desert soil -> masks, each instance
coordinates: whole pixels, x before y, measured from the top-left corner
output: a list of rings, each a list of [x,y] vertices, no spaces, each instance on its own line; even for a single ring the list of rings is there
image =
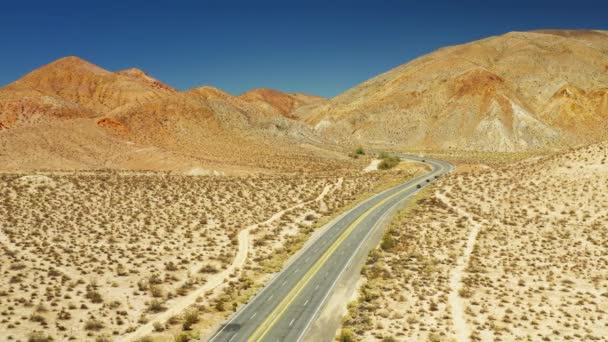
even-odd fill
[[[608,205],[608,143],[601,143],[550,156],[538,157],[498,167],[464,167],[466,171],[453,173],[438,182],[432,191],[418,201],[417,205],[400,213],[378,249],[372,252],[363,271],[364,279],[357,301],[351,303],[340,334],[362,341],[383,340],[481,341],[492,340],[500,341],[607,340],[608,331]]]
[[[294,251],[286,248],[303,239],[319,225],[364,195],[389,182],[402,181],[413,175],[415,171],[397,170],[390,172],[346,172],[236,176],[187,176],[155,172],[118,172],[112,171],[5,173],[0,175],[0,194],[4,200],[0,204],[0,272],[4,275],[0,280],[0,340],[24,340],[35,337],[51,337],[57,340],[136,340],[151,335],[156,340],[169,341],[182,332],[195,336],[210,331],[272,275]],[[194,312],[192,324],[184,324]]]

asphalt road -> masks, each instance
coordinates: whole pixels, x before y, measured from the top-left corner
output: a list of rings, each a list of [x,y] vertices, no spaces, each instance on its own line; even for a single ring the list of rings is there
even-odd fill
[[[324,304],[329,295],[342,274],[371,233],[382,216],[393,207],[419,190],[418,185],[425,187],[437,177],[450,171],[453,167],[445,162],[426,158],[424,162],[432,167],[432,171],[407,182],[384,191],[364,201],[353,208],[332,224],[319,239],[305,250],[292,262],[272,279],[247,305],[243,307],[211,337],[210,341],[216,342],[269,341],[300,341]],[[400,154],[401,158],[422,161],[420,157]],[[331,341],[333,335],[326,338]]]

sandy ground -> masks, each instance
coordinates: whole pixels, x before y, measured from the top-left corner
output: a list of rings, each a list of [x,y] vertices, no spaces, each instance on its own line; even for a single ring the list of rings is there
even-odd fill
[[[52,337],[56,340],[133,340],[150,334],[155,340],[169,341],[182,332],[194,335],[210,331],[244,299],[271,275],[293,251],[285,248],[313,230],[317,222],[333,215],[364,193],[370,191],[384,181],[386,173],[363,173],[354,170],[349,172],[214,177],[208,176],[186,176],[152,172],[83,172],[7,173],[0,175],[0,194],[4,200],[0,206],[0,256],[0,272],[4,275],[0,280],[0,340],[21,340]],[[196,319],[187,318],[195,312]],[[190,319],[194,325],[184,323]]]
[[[425,340],[438,341],[517,341],[590,340],[605,341],[608,334],[608,275],[606,271],[608,264],[608,144],[602,143],[550,156],[544,156],[495,167],[480,167],[463,168],[439,181],[433,190],[414,207],[400,213],[378,249],[368,257],[368,266],[363,269],[364,280],[358,300],[350,306],[340,334],[354,340],[413,341]]]
[[[466,218],[472,228],[469,233],[463,253],[457,260],[457,264],[452,271],[449,281],[450,291],[448,299],[451,311],[456,340],[461,341],[466,341],[471,333],[466,321],[465,310],[465,306],[460,293],[463,287],[462,280],[465,268],[469,265],[469,260],[474,248],[480,228],[480,224],[472,220],[471,215],[459,208],[449,204],[449,200],[442,194],[437,194],[436,198],[445,203],[452,208],[462,217]]]
[[[167,303],[168,309],[149,322],[143,325],[133,332],[120,339],[120,341],[136,341],[141,338],[150,334],[154,331],[154,324],[162,324],[170,318],[181,313],[190,306],[196,303],[197,298],[201,296],[223,284],[224,280],[235,270],[243,267],[247,258],[249,249],[254,246],[251,246],[250,231],[256,228],[261,224],[270,224],[277,220],[287,212],[301,207],[314,201],[319,202],[325,197],[333,185],[327,185],[318,197],[311,201],[301,203],[280,211],[274,214],[268,219],[261,223],[257,223],[249,226],[238,233],[238,245],[236,254],[231,264],[225,269],[209,278],[206,284],[198,288],[186,296],[182,297],[175,301]],[[341,177],[337,183],[341,183],[343,179]]]
[[[372,160],[371,160],[370,164],[363,169],[363,172],[369,172],[378,170],[378,165],[380,164],[381,160],[379,159],[374,159]]]

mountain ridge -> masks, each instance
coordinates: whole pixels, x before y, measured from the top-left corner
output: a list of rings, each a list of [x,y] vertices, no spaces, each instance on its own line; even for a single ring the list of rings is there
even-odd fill
[[[416,149],[451,149],[511,152],[539,149],[551,149],[593,142],[605,139],[606,118],[608,114],[604,103],[608,84],[608,36],[603,32],[560,31],[548,33],[526,32],[513,32],[468,43],[442,48],[367,80],[324,103],[303,107],[293,112],[295,116],[314,126],[323,137],[340,144]],[[585,90],[590,98],[571,101],[575,107],[589,107],[593,115],[581,115],[582,122],[575,126],[559,118],[554,96],[566,84]]]
[[[185,91],[178,91],[154,78],[141,69],[132,68],[115,72],[109,71],[77,57],[69,56],[47,64],[29,73],[22,78],[0,89],[0,128],[4,137],[0,158],[13,168],[47,165],[53,169],[61,165],[84,168],[134,166],[167,168],[164,158],[174,160],[177,168],[200,164],[198,168],[204,169],[206,165],[231,169],[258,170],[262,168],[283,169],[293,164],[304,165],[315,158],[320,162],[311,163],[320,167],[323,153],[305,146],[317,140],[309,126],[268,109],[272,105],[259,102],[249,102],[212,87],[201,87]],[[145,158],[116,159],[117,153],[132,156],[139,155],[147,150]],[[82,144],[92,144],[89,150]],[[49,159],[47,164],[38,161]]]

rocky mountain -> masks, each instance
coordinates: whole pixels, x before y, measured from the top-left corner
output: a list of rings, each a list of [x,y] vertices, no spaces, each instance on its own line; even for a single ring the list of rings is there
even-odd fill
[[[325,98],[317,96],[298,93],[287,93],[271,89],[263,88],[258,88],[246,92],[238,96],[242,100],[259,106],[264,111],[275,114],[279,114],[291,118],[295,118],[292,114],[294,111],[303,106],[315,103],[320,103],[326,101]]]
[[[316,165],[310,158],[319,160],[318,166],[324,164],[322,153],[306,144],[317,141],[313,131],[307,124],[290,119],[261,103],[249,102],[212,87],[202,87],[183,92],[178,91],[135,68],[112,73],[77,57],[66,57],[35,70],[14,83],[0,89],[0,164],[13,169],[44,168],[125,168],[180,169],[187,168],[204,169],[208,167],[225,170],[293,169],[293,165]]]
[[[9,86],[35,91],[43,95],[58,98],[83,107],[93,112],[96,116],[100,116],[108,111],[123,105],[133,103],[142,103],[174,94],[175,90],[147,76],[143,72],[133,69],[116,73],[108,71],[77,57],[65,57],[31,72]]]
[[[210,106],[224,127],[228,129],[235,129],[245,136],[252,135],[263,137],[282,137],[295,139],[299,142],[318,142],[319,140],[310,126],[301,122],[293,120],[289,115],[275,109],[268,102],[262,101],[253,101],[244,99],[240,96],[233,96],[219,89],[208,86],[196,88],[187,91],[187,93],[203,101]],[[290,95],[276,91],[287,96],[292,96],[309,100],[313,98],[322,99],[317,97],[307,95],[295,94]],[[308,103],[304,100],[299,100],[298,104],[293,103],[294,107]]]
[[[453,149],[491,151],[516,151],[562,147],[605,139],[608,119],[608,31],[581,31],[553,30],[530,32],[514,32],[461,45],[443,48],[373,78],[324,103],[302,107],[293,114],[314,126],[321,135],[338,143],[422,149]]]
[[[321,149],[331,145],[363,145],[371,147],[434,150],[518,151],[561,148],[605,139],[608,126],[608,33],[604,31],[551,31],[515,32],[470,43],[441,49],[375,77],[332,99],[268,89],[254,89],[238,96],[207,86],[180,92],[136,68],[112,72],[76,57],[66,57],[39,68],[0,90],[0,164],[14,168],[138,168],[203,168],[260,170],[275,169],[291,170],[318,165],[328,165],[327,160],[335,161],[336,155]]]
[[[277,163],[297,155],[311,155],[301,144],[319,142],[312,130],[308,125],[268,112],[257,104],[249,103],[216,88],[205,86],[141,104],[125,105],[107,113],[103,119],[98,120],[98,125],[114,136],[127,138],[141,144],[155,146],[174,151],[180,151],[192,156],[203,156],[207,160],[219,163],[241,164],[250,167],[257,166],[259,161],[265,160],[264,164]]]

